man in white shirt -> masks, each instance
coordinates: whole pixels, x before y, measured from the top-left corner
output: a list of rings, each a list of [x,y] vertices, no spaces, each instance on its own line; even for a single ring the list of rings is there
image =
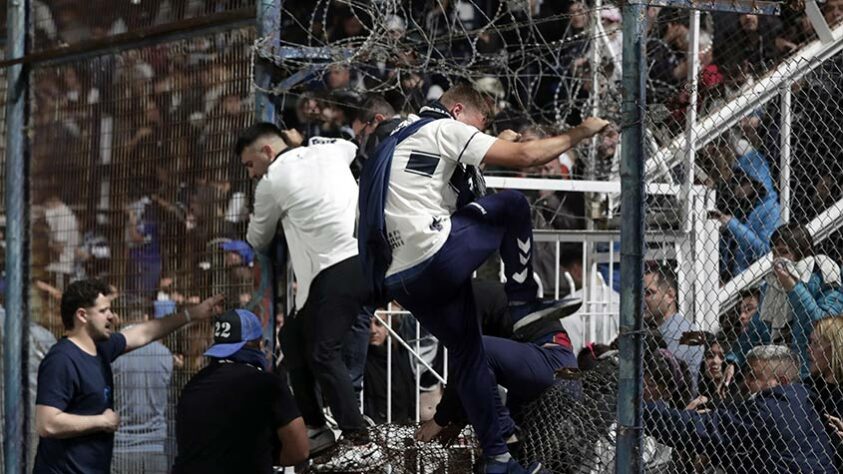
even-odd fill
[[[248,226],[247,241],[257,252],[266,252],[275,236],[279,221],[283,228],[297,282],[296,317],[287,319],[282,330],[282,343],[297,404],[311,435],[313,455],[333,444],[333,434],[327,430],[316,387],[317,381],[344,436],[354,444],[366,444],[364,421],[358,407],[348,369],[342,359],[341,348],[369,295],[362,276],[354,230],[358,189],[349,167],[356,155],[357,147],[347,140],[315,137],[307,147],[290,147],[288,133],[269,123],[258,123],[244,130],[237,141],[235,151],[252,178],[257,178],[253,213]]]
[[[584,302],[583,306],[575,313],[561,320],[563,326],[570,339],[574,356],[579,355],[580,351],[590,343],[608,344],[616,338],[619,332],[619,306],[620,296],[610,285],[606,284],[600,272],[595,271],[589,276],[583,267],[583,249],[580,243],[563,244],[559,257],[561,279],[567,280],[567,285],[570,297],[581,298]],[[586,277],[590,278],[588,285],[583,285]],[[594,327],[594,334],[590,333]]]
[[[512,142],[519,136],[510,130],[496,138],[482,133],[490,108],[481,94],[467,85],[458,85],[447,91],[440,99],[400,125],[393,134],[399,142],[392,151],[383,208],[384,228],[391,252],[391,262],[385,272],[383,287],[387,295],[412,312],[417,319],[449,349],[452,366],[452,379],[462,400],[468,401],[465,407],[485,454],[485,473],[539,472],[540,466],[533,465],[527,471],[509,455],[498,419],[496,382],[488,364],[475,311],[470,279],[473,272],[497,249],[505,265],[506,289],[515,332],[545,317],[558,317],[560,307],[537,299],[538,288],[532,274],[532,228],[529,205],[522,193],[506,191],[472,201],[469,176],[476,192],[484,187],[475,169],[482,163],[513,168],[527,168],[542,165],[604,128],[607,122],[593,117],[560,136],[523,143]],[[374,196],[361,203],[361,247],[367,246],[369,219]],[[381,153],[367,161],[370,171],[384,161]],[[372,186],[365,168],[359,185]],[[418,120],[430,120],[416,129]]]

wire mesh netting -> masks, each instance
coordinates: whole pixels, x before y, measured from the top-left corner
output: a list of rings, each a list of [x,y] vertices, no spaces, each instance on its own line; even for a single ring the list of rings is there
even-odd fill
[[[253,114],[249,78],[251,74],[249,48],[255,33],[250,28],[148,47],[61,66],[36,68],[32,73],[31,227],[32,331],[44,352],[64,330],[58,309],[61,292],[71,281],[84,277],[98,277],[114,286],[113,308],[122,327],[173,314],[218,291],[226,294],[228,306],[249,308],[267,323],[269,308],[268,292],[258,293],[258,287],[268,288],[254,254],[245,245],[231,245],[243,238],[251,186],[242,167],[232,156],[234,132],[250,124]],[[169,472],[175,450],[174,435],[175,404],[182,386],[206,363],[202,354],[212,340],[208,324],[198,324],[118,359],[114,364],[115,406],[122,423],[116,436],[113,472]],[[30,371],[38,370],[38,359],[30,362]]]
[[[4,211],[0,217],[0,236],[2,240],[0,244],[3,250],[0,262],[0,279],[3,283],[0,289],[0,294],[5,295],[5,274],[6,252],[6,242],[5,238],[6,218]],[[0,103],[2,103],[2,112],[0,112],[0,123],[5,124],[6,84],[6,73],[4,69],[0,74]],[[5,161],[6,155],[5,150],[6,146],[5,139],[5,125],[0,131],[3,136],[3,142],[0,146],[0,177],[4,178],[0,182],[5,184],[5,174],[6,170]],[[0,389],[5,386],[5,378],[3,351],[3,345],[0,345]],[[5,311],[0,304],[0,316],[2,316],[2,321],[0,321],[0,335],[5,334]],[[5,394],[0,391],[0,418],[5,419],[5,405],[4,400]],[[4,191],[0,197],[0,209],[6,209],[5,203],[6,197]],[[0,466],[4,461],[4,453],[0,453]],[[0,184],[0,189],[5,190],[4,184]],[[0,6],[5,7],[5,4]]]
[[[679,229],[691,240],[680,241],[672,254],[650,259],[645,275],[645,321],[661,335],[663,348],[674,356],[677,369],[669,379],[655,376],[645,364],[645,432],[648,440],[668,446],[681,467],[670,472],[838,472],[840,441],[827,416],[840,416],[835,359],[841,311],[840,232],[843,193],[838,185],[841,171],[840,133],[843,121],[837,96],[843,80],[838,40],[827,43],[817,41],[809,21],[786,12],[781,18],[716,13],[701,18],[699,76],[675,69],[687,63],[683,55],[663,53],[664,46],[648,42],[651,81],[656,67],[673,87],[648,98],[648,120],[656,142],[646,168],[650,181],[682,185],[680,193],[649,196],[647,226],[650,232]],[[688,12],[663,10],[657,16],[658,37],[679,52],[688,27]],[[832,29],[840,28],[836,3],[821,7]],[[664,395],[678,384],[692,388],[680,398]],[[702,50],[706,35],[713,36],[713,56]],[[674,99],[679,106],[661,115],[656,110]]]
[[[221,16],[239,13],[248,16],[255,12],[255,0],[165,0],[143,1],[92,1],[82,2],[65,0],[43,1],[35,0],[30,3],[31,20],[34,36],[33,51],[44,51],[62,47],[74,46],[87,42],[102,40],[129,32],[136,33],[140,31],[177,27],[179,23],[186,25],[192,21],[207,19],[215,15]],[[1,16],[5,20],[6,12],[4,8]]]
[[[402,425],[385,423],[369,429],[369,437],[376,447],[365,462],[355,463],[354,456],[341,464],[336,464],[337,460],[343,458],[348,447],[341,445],[314,459],[314,463],[307,472],[358,472],[399,473],[471,472],[481,454],[470,429],[449,433],[448,439],[425,443],[416,440],[414,435],[419,425]]]
[[[596,360],[594,366],[580,372],[572,372],[560,375],[564,382],[556,384],[525,408],[520,424],[519,438],[520,442],[519,457],[524,465],[534,461],[540,461],[546,470],[556,473],[605,472],[614,468],[614,438],[618,384],[617,380],[618,370],[614,352],[606,352]]]

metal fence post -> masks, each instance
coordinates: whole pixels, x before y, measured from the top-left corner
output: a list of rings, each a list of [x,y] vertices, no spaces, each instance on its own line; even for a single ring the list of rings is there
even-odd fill
[[[619,350],[620,348],[616,469],[619,474],[644,472],[641,456],[643,435],[642,423],[642,334],[643,272],[644,240],[644,164],[645,154],[644,113],[646,102],[646,66],[643,60],[645,48],[645,5],[626,3],[623,7],[623,79],[621,184],[621,266],[620,325]]]
[[[281,8],[282,0],[258,0],[257,5],[257,38],[271,38],[269,49],[277,51],[280,46]],[[269,94],[258,89],[255,94],[255,118],[260,121],[275,122],[275,110]],[[255,64],[255,81],[258,86],[264,89],[268,89],[271,83],[272,66],[264,60],[256,59]]]
[[[254,74],[255,82],[259,87],[255,92],[255,119],[259,121],[275,123],[276,119],[275,109],[270,94],[263,91],[269,89],[271,84],[272,66],[265,61],[256,57]],[[269,47],[274,50],[280,47],[281,9],[282,0],[258,0],[257,5],[256,26],[258,38],[271,38]],[[276,304],[278,292],[277,285],[279,278],[278,272],[285,273],[286,264],[281,265],[271,262],[267,262],[270,266],[269,273],[271,281],[270,288],[270,316],[264,332],[265,338],[268,342],[270,352],[274,357],[275,352],[276,338],[275,334],[277,309]],[[282,282],[287,280],[282,277]]]
[[[28,72],[21,63],[7,68],[6,127],[6,163],[5,179],[6,225],[6,287],[5,294],[6,312],[4,338],[4,391],[5,417],[3,421],[4,439],[4,466],[6,474],[26,473],[27,412],[28,408],[26,340],[28,336],[27,285],[28,254],[26,239],[28,227],[26,158],[25,153],[25,109],[28,86]],[[25,56],[27,29],[26,15],[29,2],[24,0],[14,0],[7,3],[7,40],[5,58],[18,58]]]

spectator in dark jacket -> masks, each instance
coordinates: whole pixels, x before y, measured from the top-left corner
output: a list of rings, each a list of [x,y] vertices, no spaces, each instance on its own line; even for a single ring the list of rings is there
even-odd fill
[[[401,117],[397,115],[392,105],[382,96],[371,94],[363,101],[351,124],[352,129],[355,135],[354,140],[358,145],[358,154],[351,166],[355,178],[359,177],[363,164],[368,157],[373,154],[379,143],[388,136],[398,125],[401,121]]]
[[[390,421],[396,423],[406,423],[415,418],[415,384],[412,370],[410,366],[410,357],[405,348],[395,343],[393,339],[388,337],[388,329],[374,316],[370,324],[370,335],[364,375],[364,413],[371,418],[375,423],[380,424]],[[391,363],[391,391],[386,390],[389,379],[388,363]],[[391,397],[391,418],[388,412],[388,401]],[[390,344],[392,349],[390,358],[388,351]]]
[[[659,11],[656,21],[655,30],[648,40],[647,45],[647,52],[650,88],[653,92],[651,96],[653,101],[662,103],[673,97],[678,91],[681,84],[687,77],[687,62],[685,56],[689,25],[689,18],[687,14],[677,9],[669,8],[664,8]]]
[[[810,402],[811,390],[803,385],[791,383],[798,378],[799,370],[795,359],[787,346],[758,346],[748,354],[748,363],[751,369],[745,378],[746,389],[752,394],[746,401],[703,412],[673,409],[663,402],[647,403],[645,411],[645,431],[666,445],[690,447],[698,454],[706,456],[726,472],[805,473],[836,473],[832,460],[832,451],[828,435],[823,428],[821,419]]]

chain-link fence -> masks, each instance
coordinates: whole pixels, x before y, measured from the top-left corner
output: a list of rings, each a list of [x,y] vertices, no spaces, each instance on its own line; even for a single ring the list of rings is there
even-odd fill
[[[166,2],[30,2],[35,44],[30,48],[51,58],[49,65],[36,64],[30,69],[29,135],[30,263],[28,270],[30,293],[29,389],[30,405],[34,405],[39,362],[65,330],[58,311],[62,291],[69,283],[84,277],[99,278],[112,285],[118,328],[176,313],[215,293],[225,293],[227,307],[248,307],[271,328],[271,285],[255,254],[243,242],[252,185],[232,152],[237,132],[254,121],[251,48],[256,29],[240,26],[257,11],[254,2]],[[199,323],[121,358],[114,363],[115,407],[122,421],[115,438],[113,473],[169,472],[175,452],[175,408],[182,386],[206,363],[202,355],[212,340],[210,326]],[[30,417],[28,464],[31,468],[37,442],[34,418]],[[138,46],[131,43],[141,31],[161,37],[157,44]],[[79,59],[66,59],[55,48],[69,47]],[[201,32],[213,18],[213,30]]]
[[[674,202],[647,201],[650,209],[677,209],[675,225],[695,241],[679,247],[676,258],[651,261],[645,276],[645,319],[654,330],[651,339],[672,355],[674,369],[663,374],[645,362],[645,442],[661,445],[678,467],[670,472],[838,472],[840,440],[826,416],[839,416],[835,362],[841,307],[840,238],[841,210],[840,103],[836,97],[843,82],[839,39],[825,43],[817,40],[809,20],[785,10],[781,18],[719,13],[709,15],[714,24],[700,27],[699,76],[692,83],[686,70],[674,75],[672,89],[648,98],[648,122],[662,142],[648,164],[648,174],[653,180],[683,184]],[[661,10],[657,17],[661,39],[674,49],[674,54],[658,45],[651,60],[650,79],[657,68],[664,77],[689,62],[675,38],[688,29],[688,11]],[[707,205],[696,209],[680,193],[696,187],[712,194]],[[839,35],[838,6],[831,2],[821,6],[828,22]],[[713,37],[713,56],[703,50],[707,35]],[[649,219],[648,229],[663,229],[663,224]],[[644,459],[648,466],[659,467],[659,458]],[[676,397],[677,385],[693,388]],[[648,44],[648,56],[653,52],[652,38]]]

